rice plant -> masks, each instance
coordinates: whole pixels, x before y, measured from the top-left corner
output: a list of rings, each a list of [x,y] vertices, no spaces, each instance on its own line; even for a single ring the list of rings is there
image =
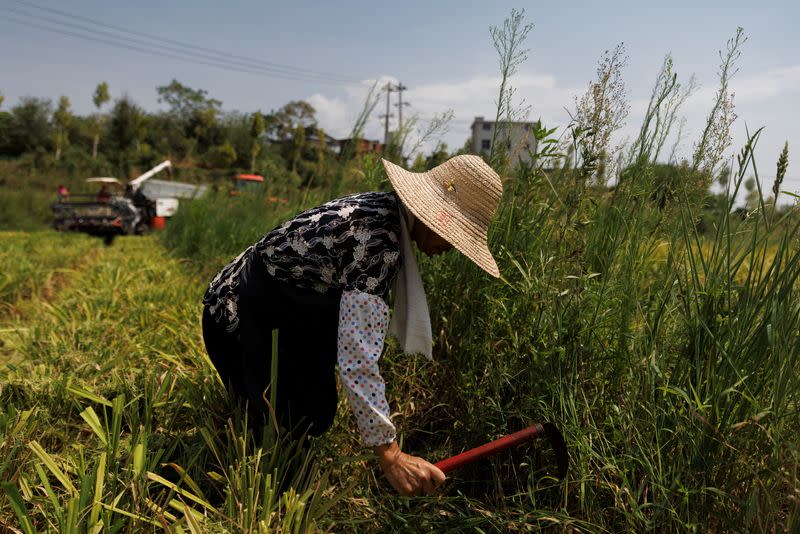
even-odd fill
[[[63,289],[55,303],[41,302],[38,315],[26,319],[26,329],[17,329],[12,348],[17,362],[3,368],[0,392],[0,448],[3,452],[0,472],[4,496],[0,504],[0,524],[19,525],[23,531],[90,532],[163,528],[178,531],[267,531],[307,532],[317,529],[333,499],[326,491],[329,487],[313,459],[313,453],[275,432],[264,432],[258,443],[227,398],[202,349],[198,324],[200,285],[178,263],[152,253],[158,242],[150,238],[122,238],[118,246],[102,250],[98,262]]]

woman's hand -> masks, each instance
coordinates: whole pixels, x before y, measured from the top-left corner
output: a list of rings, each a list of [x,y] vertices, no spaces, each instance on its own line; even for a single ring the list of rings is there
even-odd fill
[[[423,459],[403,453],[399,448],[396,442],[375,447],[374,451],[378,458],[379,463],[389,483],[400,493],[405,496],[411,496],[424,494],[429,495],[445,480],[446,476],[439,468]]]

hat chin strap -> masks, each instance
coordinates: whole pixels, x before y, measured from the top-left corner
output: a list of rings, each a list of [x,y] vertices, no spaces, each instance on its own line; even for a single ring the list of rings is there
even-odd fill
[[[394,281],[394,307],[389,327],[389,333],[399,341],[405,354],[411,354],[420,353],[432,360],[432,331],[427,301],[417,263],[411,244],[411,233],[415,220],[413,214],[399,201],[401,233],[400,238],[402,261],[401,267]]]

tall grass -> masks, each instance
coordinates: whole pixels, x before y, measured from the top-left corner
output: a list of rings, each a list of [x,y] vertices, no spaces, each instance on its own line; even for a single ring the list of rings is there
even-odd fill
[[[375,518],[389,530],[444,529],[522,530],[548,527],[592,531],[794,531],[800,523],[797,432],[800,428],[798,366],[798,217],[793,209],[772,225],[764,202],[742,222],[732,215],[734,200],[746,174],[757,173],[752,156],[758,135],[748,138],[738,160],[737,176],[708,235],[701,234],[697,225],[709,177],[688,167],[679,168],[669,188],[659,188],[653,155],[647,145],[610,192],[586,186],[591,160],[553,174],[535,165],[507,178],[505,199],[490,238],[504,278],[493,282],[460,255],[422,264],[438,340],[436,365],[421,365],[388,355],[387,379],[404,441],[416,452],[434,459],[483,442],[537,420],[552,420],[564,429],[571,450],[572,470],[565,484],[556,484],[536,458],[545,451],[537,447],[486,462],[458,475],[449,495],[412,511],[377,492]],[[657,120],[643,128],[644,139],[664,139]],[[577,154],[589,132],[574,131]],[[666,97],[650,107],[655,117],[665,101]]]
[[[635,183],[619,187],[605,201],[584,201],[565,230],[567,211],[542,184],[512,184],[492,240],[500,246],[501,282],[492,282],[458,256],[426,266],[429,301],[440,332],[439,355],[445,365],[429,376],[439,414],[435,422],[410,417],[409,426],[427,428],[426,447],[450,446],[456,433],[466,444],[477,444],[536,420],[552,420],[561,425],[571,446],[572,469],[568,482],[559,487],[533,476],[533,468],[488,463],[470,473],[472,491],[514,513],[516,522],[525,523],[534,509],[562,513],[562,527],[574,519],[589,521],[598,530],[690,529],[767,531],[797,528],[800,510],[791,494],[797,487],[798,378],[798,218],[790,213],[780,224],[768,225],[760,210],[734,229],[729,211],[722,211],[713,236],[698,235],[695,200],[676,198],[671,218],[666,218]],[[737,185],[751,168],[754,137],[741,152]],[[419,413],[431,413],[433,405],[416,406]]]
[[[752,156],[758,135],[746,138],[731,185],[705,234],[698,228],[712,174],[686,165],[666,169],[656,161],[685,94],[669,59],[662,67],[640,135],[629,162],[607,188],[591,183],[599,161],[588,149],[596,132],[579,126],[570,129],[573,160],[552,172],[543,167],[559,157],[554,130],[535,128],[538,145],[545,148],[533,164],[505,174],[506,193],[489,238],[504,276],[492,281],[460,254],[421,262],[437,339],[435,363],[399,357],[391,347],[384,359],[384,370],[403,448],[433,460],[539,421],[550,420],[562,427],[571,449],[571,472],[563,484],[550,477],[547,448],[534,444],[455,474],[443,494],[411,506],[386,491],[367,468],[344,418],[325,440],[340,485],[355,484],[361,496],[348,497],[330,510],[339,529],[405,531],[567,529],[608,532],[653,530],[730,531],[789,531],[800,528],[798,461],[798,327],[800,304],[797,292],[799,219],[793,209],[774,219],[763,199],[743,220],[733,214],[734,200],[745,176],[757,172]],[[500,109],[514,109],[506,90],[497,103]],[[519,16],[506,26],[524,36]],[[521,43],[509,42],[498,50],[522,51]],[[519,53],[505,54],[505,61],[515,61]]]
[[[252,193],[231,197],[227,192],[208,195],[204,198],[183,203],[177,214],[170,219],[167,230],[164,234],[164,242],[176,255],[190,259],[203,269],[206,274],[219,268],[222,262],[228,261],[253,243],[285,219],[299,211],[304,194],[300,192],[279,197],[268,190],[262,193]],[[314,195],[304,201],[310,206],[319,199]]]

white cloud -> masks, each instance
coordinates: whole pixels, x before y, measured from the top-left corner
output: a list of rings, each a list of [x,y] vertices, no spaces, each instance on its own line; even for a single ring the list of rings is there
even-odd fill
[[[735,101],[747,102],[752,101],[761,101],[791,92],[797,92],[800,87],[800,65],[768,71],[752,77],[734,78],[731,84],[732,89],[735,94]]]
[[[306,99],[312,105],[316,111],[316,117],[321,126],[331,135],[335,137],[344,137],[342,125],[346,124],[346,119],[348,115],[348,103],[345,99],[338,97],[330,97],[316,93]]]
[[[501,79],[497,77],[478,77],[472,79],[449,82],[438,82],[411,87],[408,92],[408,98],[414,109],[424,116],[449,109],[453,109],[458,120],[471,121],[476,116],[492,116],[495,110]],[[510,79],[510,84],[515,90],[516,102],[523,101],[532,106],[531,115],[554,118],[564,113],[561,107],[572,100],[572,95],[578,93],[576,89],[558,87],[554,76],[537,74],[521,74]]]
[[[347,137],[351,132],[354,124],[364,107],[368,95],[373,86],[377,92],[388,83],[397,84],[396,79],[385,75],[375,80],[365,80],[358,86],[346,86],[344,95],[331,97],[317,92],[305,99],[315,108],[318,121],[321,127],[329,134],[335,137],[342,138]],[[379,112],[385,111],[380,101],[374,115],[367,124],[365,134],[369,138],[382,138],[382,129],[378,129],[375,124]]]
[[[403,109],[404,117],[418,115],[422,124],[437,114],[453,109],[454,118],[442,140],[452,148],[460,146],[471,133],[469,127],[475,116],[493,117],[501,78],[481,76],[463,80],[441,81],[409,86],[403,95],[403,100],[411,105]],[[568,118],[563,108],[572,106],[573,96],[579,93],[579,89],[568,87],[559,87],[555,76],[548,74],[521,73],[511,79],[511,85],[516,89],[515,101],[532,105],[530,117],[543,120],[547,124],[564,123]],[[349,134],[353,123],[363,107],[369,89],[374,81],[365,81],[362,87],[347,88],[344,95],[333,97],[317,93],[306,99],[315,107],[320,125],[333,136],[343,137]],[[368,122],[364,132],[368,138],[382,139],[384,127],[379,115],[386,113],[385,96],[382,95],[373,115]],[[395,129],[397,122],[397,96],[394,92],[391,97],[391,114],[395,115],[390,121],[390,129]],[[397,84],[396,79],[383,75],[378,81],[377,88],[383,87],[387,82]],[[432,141],[423,150],[431,150],[437,141]]]

